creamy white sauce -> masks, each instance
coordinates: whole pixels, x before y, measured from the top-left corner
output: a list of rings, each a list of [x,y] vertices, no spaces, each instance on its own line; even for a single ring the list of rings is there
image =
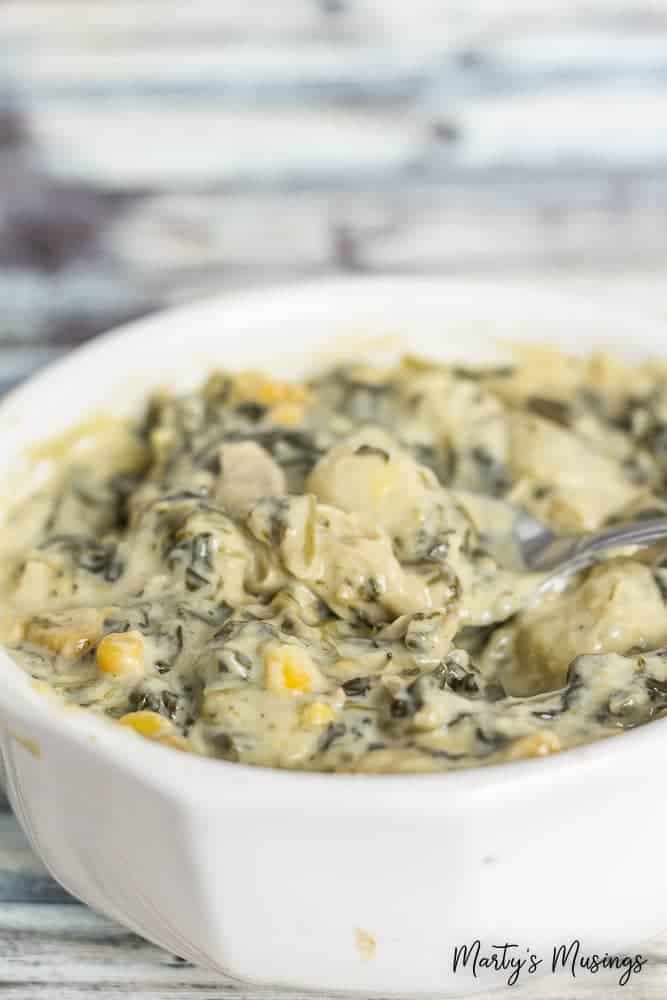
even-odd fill
[[[584,360],[528,353],[512,370],[463,370],[409,358],[391,370],[348,367],[332,371],[303,386],[278,383],[258,373],[217,374],[189,397],[157,397],[134,428],[110,423],[87,429],[88,449],[75,448],[72,434],[58,446],[54,479],[5,523],[2,637],[24,669],[72,702],[109,715],[138,733],[179,749],[260,765],[335,771],[433,771],[542,755],[622,731],[663,714],[667,700],[666,571],[659,552],[610,560],[572,581],[563,593],[528,602],[539,580],[518,567],[510,542],[514,505],[522,504],[559,530],[593,530],[612,520],[663,509],[667,471],[667,373],[657,366],[628,370],[600,356]]]

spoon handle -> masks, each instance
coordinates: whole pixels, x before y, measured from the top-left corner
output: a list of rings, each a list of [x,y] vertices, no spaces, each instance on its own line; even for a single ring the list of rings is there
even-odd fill
[[[569,536],[553,538],[531,561],[531,569],[567,575],[580,570],[594,562],[598,556],[611,550],[628,547],[643,547],[661,541],[667,541],[667,517],[636,521],[629,524],[614,526],[603,531],[575,537]]]

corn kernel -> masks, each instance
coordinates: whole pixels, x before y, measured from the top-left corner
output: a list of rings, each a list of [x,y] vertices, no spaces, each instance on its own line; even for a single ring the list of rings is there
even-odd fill
[[[97,648],[96,658],[98,668],[102,673],[117,676],[137,675],[144,672],[143,636],[135,630],[121,633],[110,633],[101,640]]]
[[[257,372],[249,371],[238,374],[234,382],[234,395],[241,400],[255,401],[268,406],[274,406],[281,403],[303,403],[309,399],[309,391],[305,386],[271,379]]]
[[[171,723],[157,712],[142,710],[128,713],[122,716],[119,721],[121,725],[134,729],[138,733],[146,738],[155,739],[168,733],[171,729]]]
[[[304,414],[304,405],[290,402],[284,402],[273,407],[270,412],[271,419],[275,422],[284,426],[296,426],[303,420]]]
[[[517,739],[510,747],[505,757],[509,760],[542,757],[561,750],[561,742],[556,734],[548,730],[539,730],[534,733]]]
[[[310,693],[321,688],[321,675],[305,651],[295,646],[269,644],[264,653],[265,679],[267,688],[278,693],[287,693],[295,695]]]
[[[48,618],[35,618],[28,622],[25,631],[25,639],[29,642],[47,649],[68,659],[78,659],[91,649],[101,633],[102,627],[102,615],[95,609],[78,609],[64,613]]]
[[[119,721],[121,725],[130,728],[143,737],[185,752],[190,749],[188,741],[175,731],[173,724],[158,713],[146,710],[142,710],[128,713],[121,717]]]
[[[300,716],[301,725],[308,729],[316,728],[327,725],[335,719],[335,712],[331,706],[323,702],[314,702],[303,707]]]

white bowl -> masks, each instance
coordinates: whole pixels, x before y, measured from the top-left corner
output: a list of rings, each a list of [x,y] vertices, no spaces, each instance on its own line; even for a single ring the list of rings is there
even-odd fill
[[[625,735],[546,759],[449,774],[417,776],[353,776],[282,772],[185,755],[145,742],[105,719],[57,708],[38,694],[6,654],[1,652],[0,729],[9,796],[22,826],[52,874],[73,894],[177,955],[241,979],[313,989],[408,995],[460,993],[504,984],[508,972],[452,970],[453,947],[478,938],[486,945],[512,942],[545,958],[540,971],[549,972],[552,946],[579,937],[589,951],[628,949],[667,926],[667,867],[662,863],[667,807],[660,791],[667,757],[667,721],[659,721]],[[665,332],[644,318],[606,313],[603,308],[531,289],[530,284],[385,278],[331,281],[225,298],[147,319],[88,345],[21,387],[0,405],[0,469],[15,469],[26,446],[74,423],[93,409],[133,409],[151,384],[188,385],[213,364],[235,367],[268,364],[298,375],[336,335],[358,336],[402,334],[413,351],[444,357],[480,358],[494,352],[494,338],[551,340],[581,351],[603,343],[625,353],[662,352]]]

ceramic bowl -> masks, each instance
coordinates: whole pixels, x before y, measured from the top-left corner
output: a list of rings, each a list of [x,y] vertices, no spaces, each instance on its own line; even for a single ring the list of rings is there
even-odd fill
[[[551,757],[452,774],[407,776],[325,775],[255,768],[183,754],[139,739],[119,726],[82,711],[67,711],[37,694],[6,653],[0,651],[0,738],[10,800],[32,845],[55,878],[80,899],[179,956],[242,980],[301,988],[388,995],[444,995],[503,985],[509,973],[453,966],[454,947],[479,939],[482,950],[505,941],[545,959],[540,971],[549,972],[552,947],[579,937],[588,951],[629,950],[667,925],[667,867],[662,863],[667,807],[660,791],[667,761],[667,721],[659,721],[620,737]],[[0,467],[6,476],[21,469],[26,490],[35,474],[23,456],[27,446],[74,424],[93,411],[137,409],[150,385],[190,386],[211,366],[263,366],[296,376],[334,355],[391,353],[404,348],[442,358],[478,359],[498,354],[498,341],[534,339],[581,351],[604,345],[627,355],[664,352],[665,332],[650,320],[532,288],[530,283],[383,278],[331,281],[222,298],[153,317],[96,340],[29,381],[0,404]]]

